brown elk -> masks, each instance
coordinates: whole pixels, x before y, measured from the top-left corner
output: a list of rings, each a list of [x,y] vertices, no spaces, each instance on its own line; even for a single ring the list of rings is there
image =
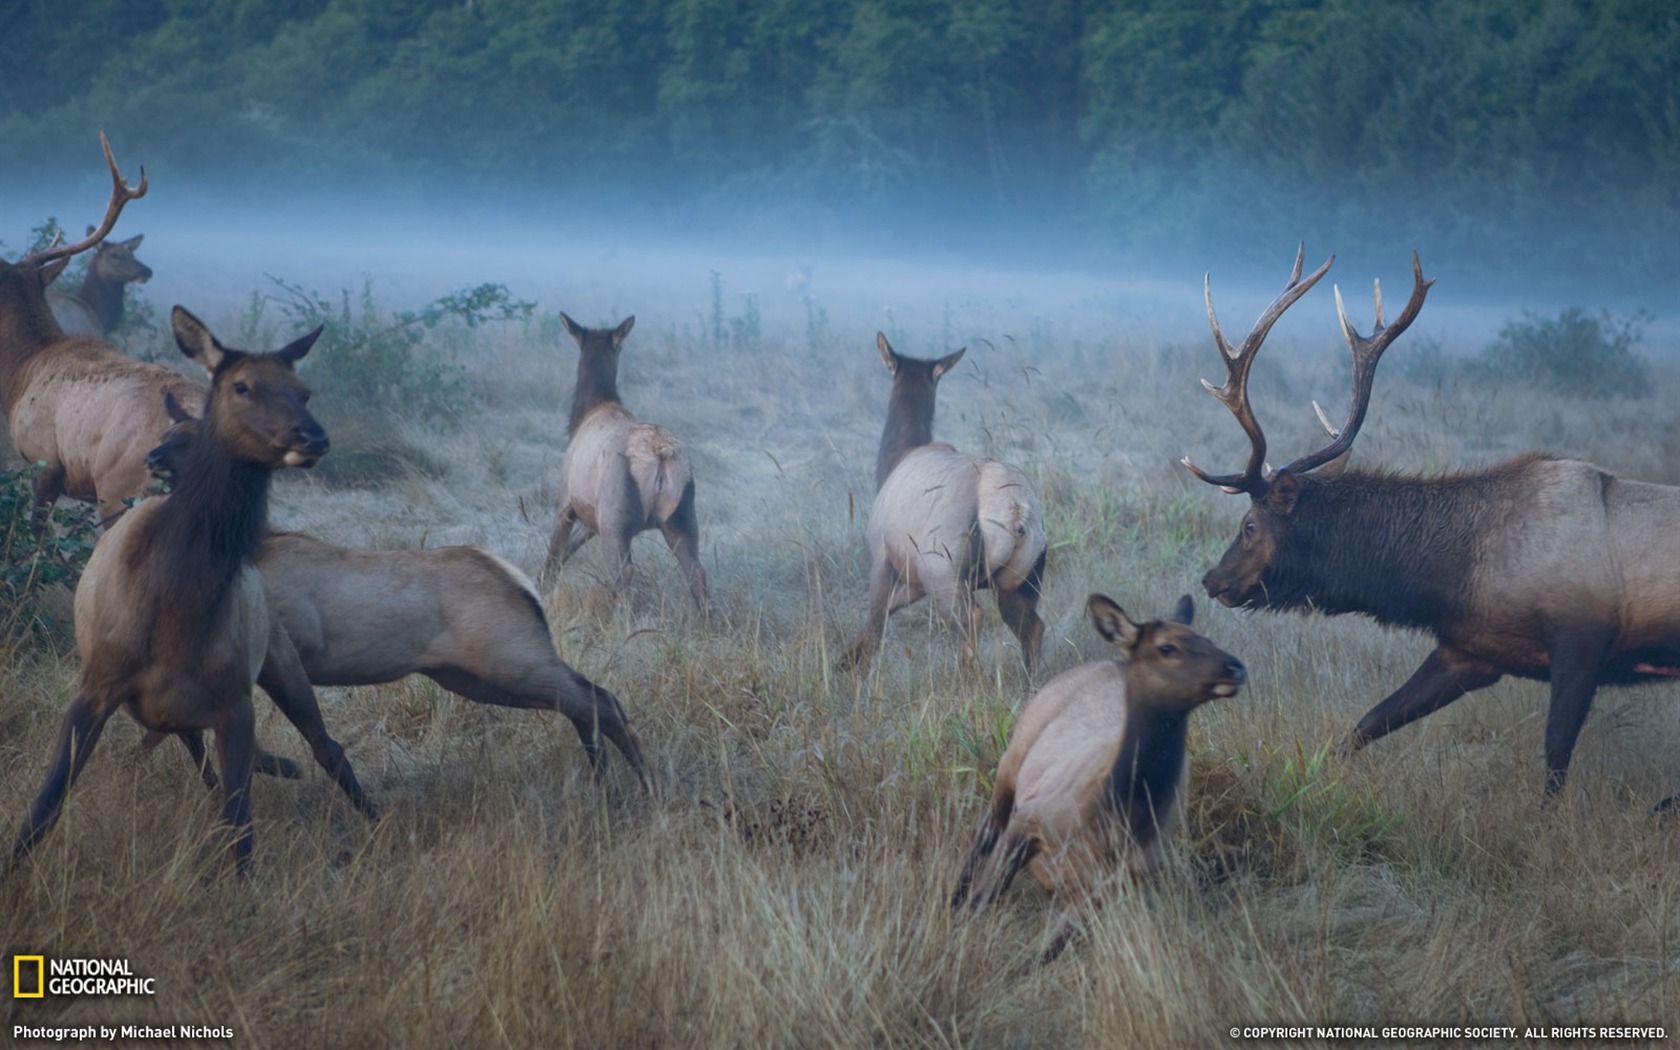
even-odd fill
[[[1385,327],[1380,285],[1376,288],[1376,325],[1370,337],[1357,334],[1336,294],[1339,321],[1353,357],[1353,394],[1346,423],[1337,430],[1318,412],[1333,440],[1271,473],[1264,470],[1266,441],[1248,400],[1247,373],[1271,323],[1328,269],[1334,257],[1302,283],[1300,254],[1289,286],[1267,310],[1241,347],[1234,350],[1221,333],[1208,296],[1208,317],[1228,370],[1227,383],[1213,393],[1232,410],[1252,444],[1248,464],[1241,474],[1213,476],[1184,461],[1197,478],[1252,499],[1236,538],[1203,582],[1208,594],[1229,606],[1368,615],[1382,624],[1427,630],[1437,645],[1407,682],[1364,715],[1348,742],[1355,750],[1507,675],[1550,681],[1550,706],[1546,730],[1547,796],[1562,788],[1576,741],[1597,686],[1680,676],[1680,546],[1673,524],[1680,519],[1680,489],[1629,480],[1585,462],[1529,453],[1488,469],[1434,477],[1339,470],[1364,420],[1380,355],[1417,317],[1430,287],[1414,252],[1412,296],[1393,325]]]
[[[934,361],[896,354],[883,333],[877,333],[877,348],[893,380],[876,468],[877,490],[865,531],[871,560],[868,622],[849,647],[844,663],[852,666],[868,659],[878,644],[890,613],[929,595],[946,624],[961,638],[965,655],[976,651],[979,610],[973,590],[991,587],[1002,618],[1019,639],[1023,664],[1031,672],[1039,654],[1044,625],[1036,613],[1045,569],[1046,537],[1039,501],[1030,483],[1017,468],[996,460],[966,455],[931,439],[937,382],[963,357],[964,349]]]
[[[602,536],[619,590],[627,589],[635,577],[629,544],[634,536],[657,526],[687,576],[694,601],[703,614],[710,611],[706,574],[700,561],[694,483],[688,457],[675,437],[664,427],[640,422],[621,402],[617,388],[618,360],[623,342],[635,323],[633,315],[612,329],[582,327],[562,312],[561,321],[581,352],[568,429],[569,443],[559,474],[559,508],[542,575],[554,574],[592,535]]]
[[[554,650],[551,631],[533,586],[523,573],[497,556],[473,547],[386,551],[352,551],[300,533],[269,533],[262,538],[256,558],[271,608],[310,683],[319,686],[377,685],[419,673],[469,700],[517,708],[560,711],[574,724],[597,775],[605,771],[602,735],[616,745],[645,787],[652,788],[651,775],[619,699],[566,664]],[[176,423],[146,461],[156,476],[171,478],[197,436],[199,422],[170,400],[166,407]],[[256,681],[272,696],[298,693],[300,685],[266,666]]]
[[[1022,868],[1063,906],[1074,910],[1094,902],[1097,887],[1119,868],[1138,876],[1160,867],[1176,829],[1187,784],[1186,735],[1190,712],[1208,700],[1234,696],[1247,677],[1243,664],[1190,628],[1194,604],[1184,595],[1171,620],[1135,623],[1107,596],[1091,594],[1086,608],[1098,632],[1120,649],[1124,659],[1088,662],[1056,676],[1029,700],[1018,719],[997,770],[991,803],[959,878],[951,905],[982,907],[1006,889]]]
[[[122,708],[150,732],[189,733],[214,728],[225,796],[221,819],[234,831],[233,852],[240,871],[248,868],[251,845],[249,782],[256,757],[252,685],[274,635],[262,582],[252,562],[263,529],[272,474],[282,466],[310,466],[328,451],[328,437],[307,409],[308,389],[295,374],[295,366],[321,333],[319,328],[272,354],[227,349],[192,315],[177,305],[171,320],[178,346],[212,373],[200,438],[184,458],[171,495],[144,501],[101,536],[75,594],[76,635],[83,666],[78,693],[69,705],[49,772],[17,836],[12,860],[22,858],[56,822],[66,791],[83,768],[111,715]],[[361,794],[347,760],[340,759],[334,772],[354,797]]]
[[[103,133],[101,138],[114,189],[103,221],[82,242],[33,252],[12,265],[0,262],[0,395],[14,447],[25,461],[44,461],[47,467],[34,481],[36,499],[48,504],[63,494],[95,502],[99,519],[107,525],[124,512],[124,500],[141,495],[150,481],[144,457],[170,422],[163,410],[162,395],[168,391],[196,412],[203,403],[203,387],[164,366],[131,360],[97,337],[65,334],[48,306],[45,291],[74,255],[98,244],[111,230],[127,201],[143,196],[148,186],[143,169],[138,187],[130,188],[120,173]]]
[[[124,314],[126,286],[131,283],[144,283],[154,275],[151,268],[134,257],[145,235],[138,235],[125,241],[106,240],[100,243],[88,265],[85,277],[75,292],[48,291],[47,298],[55,318],[66,333],[100,336],[109,335],[120,326]],[[89,226],[86,233],[93,234],[96,228]]]

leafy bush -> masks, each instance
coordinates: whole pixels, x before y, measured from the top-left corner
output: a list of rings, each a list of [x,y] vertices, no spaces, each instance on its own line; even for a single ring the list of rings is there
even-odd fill
[[[1545,318],[1526,311],[1523,320],[1507,323],[1494,341],[1476,361],[1477,368],[1501,377],[1523,379],[1562,394],[1593,397],[1644,396],[1649,393],[1650,364],[1632,349],[1639,342],[1650,316],[1642,311],[1627,317],[1616,317],[1604,310],[1595,316],[1579,307],[1568,307],[1555,318]]]
[[[93,525],[85,513],[61,507],[46,513],[35,504],[32,480],[44,467],[37,465],[0,473],[0,652],[8,652],[29,638],[44,642],[54,636],[55,618],[47,612],[52,593],[62,587],[74,587],[91,553],[95,539]],[[67,611],[67,603],[59,600],[60,612]],[[58,623],[60,637],[64,624]]]
[[[311,329],[319,324],[324,330],[305,366],[311,385],[330,392],[335,402],[355,405],[358,412],[373,410],[408,417],[453,417],[465,390],[463,366],[428,336],[449,321],[471,329],[490,321],[530,319],[535,304],[513,299],[504,284],[485,283],[444,295],[416,311],[381,312],[374,300],[371,278],[364,284],[360,297],[353,305],[350,290],[342,290],[338,303],[294,283],[268,275],[279,292],[263,297],[296,325]],[[261,304],[254,301],[252,309],[260,317]]]

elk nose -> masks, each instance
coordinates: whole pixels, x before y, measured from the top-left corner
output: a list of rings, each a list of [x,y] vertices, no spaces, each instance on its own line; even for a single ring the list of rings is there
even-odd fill
[[[330,443],[327,434],[319,424],[311,420],[309,422],[298,426],[293,433],[293,448],[312,457],[320,457],[328,451]]]
[[[1225,668],[1228,676],[1233,682],[1240,684],[1246,681],[1246,670],[1241,661],[1231,658],[1226,661]]]

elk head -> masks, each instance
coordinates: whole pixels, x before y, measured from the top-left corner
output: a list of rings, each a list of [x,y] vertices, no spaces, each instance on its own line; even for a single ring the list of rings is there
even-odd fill
[[[148,453],[146,460],[147,469],[153,477],[166,482],[171,480],[183,461],[188,450],[197,439],[200,426],[199,418],[193,416],[181,405],[172,392],[166,392],[164,396],[165,408],[173,424],[165,433],[161,442]]]
[[[1098,632],[1126,655],[1127,701],[1147,704],[1153,710],[1169,713],[1185,713],[1209,700],[1234,696],[1246,679],[1245,665],[1190,628],[1195,606],[1188,595],[1182,596],[1171,619],[1134,623],[1115,601],[1098,593],[1088,597],[1087,612]]]
[[[1230,607],[1287,603],[1287,583],[1276,578],[1274,565],[1312,555],[1291,548],[1307,541],[1290,528],[1298,507],[1339,472],[1365,418],[1373,386],[1375,370],[1383,352],[1415,319],[1433,282],[1424,280],[1417,252],[1413,253],[1414,287],[1407,305],[1392,326],[1385,325],[1380,281],[1375,284],[1375,326],[1370,336],[1361,337],[1348,320],[1339,290],[1335,294],[1340,325],[1353,357],[1352,399],[1345,424],[1334,428],[1315,401],[1313,408],[1332,441],[1272,472],[1265,469],[1266,441],[1248,399],[1247,381],[1253,358],[1275,321],[1328,271],[1335,256],[1302,281],[1304,243],[1299,250],[1289,284],[1259,318],[1240,348],[1233,349],[1221,330],[1214,313],[1209,283],[1205,277],[1204,294],[1210,326],[1227,368],[1227,382],[1218,389],[1204,379],[1202,384],[1234,414],[1251,442],[1251,454],[1243,473],[1211,476],[1185,458],[1181,461],[1195,476],[1228,492],[1249,494],[1252,502],[1236,537],[1218,564],[1202,580],[1208,594]]]
[[[153,275],[152,269],[137,259],[134,253],[141,246],[144,234],[122,241],[106,241],[100,244],[90,265],[90,272],[104,282],[111,284],[146,283]],[[90,236],[95,232],[95,227],[89,226],[87,231]]]
[[[295,364],[305,356],[323,330],[319,327],[273,353],[251,353],[225,347],[192,313],[177,305],[172,312],[172,329],[181,352],[202,364],[211,375],[212,395],[206,404],[205,434],[213,430],[228,456],[235,460],[279,466],[312,467],[328,451],[329,443],[326,433],[306,407],[311,391],[296,375]]]

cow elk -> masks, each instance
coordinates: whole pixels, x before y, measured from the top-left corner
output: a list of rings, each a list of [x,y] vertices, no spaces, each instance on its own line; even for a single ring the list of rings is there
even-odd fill
[[[523,573],[495,555],[473,547],[385,551],[352,551],[300,533],[269,533],[262,538],[256,559],[273,612],[308,681],[301,684],[283,672],[290,660],[260,673],[257,682],[273,697],[317,686],[378,685],[421,673],[468,700],[517,708],[560,711],[574,724],[597,775],[605,771],[602,735],[616,745],[645,787],[652,788],[651,775],[619,699],[560,660],[534,587]],[[197,436],[199,422],[171,401],[166,407],[177,422],[147,459],[155,475],[170,479]]]
[[[1416,319],[1431,285],[1413,253],[1414,288],[1394,324],[1385,326],[1380,284],[1376,287],[1376,325],[1370,336],[1359,336],[1336,295],[1340,325],[1352,353],[1352,399],[1345,424],[1335,429],[1319,409],[1330,443],[1271,472],[1264,471],[1266,441],[1248,400],[1247,374],[1272,322],[1328,270],[1333,257],[1302,283],[1300,253],[1290,283],[1237,350],[1222,335],[1208,296],[1208,316],[1229,376],[1215,394],[1235,414],[1252,447],[1242,473],[1215,477],[1184,461],[1199,479],[1251,498],[1236,538],[1203,582],[1209,595],[1232,607],[1366,614],[1382,624],[1426,630],[1437,644],[1410,679],[1362,717],[1347,743],[1355,750],[1507,675],[1550,681],[1550,705],[1545,734],[1548,797],[1563,787],[1577,738],[1598,686],[1680,677],[1680,489],[1630,480],[1585,462],[1529,453],[1490,468],[1434,477],[1340,469],[1365,418],[1379,357]]]
[[[144,283],[154,275],[151,268],[134,257],[145,235],[138,235],[125,241],[106,240],[99,244],[88,265],[85,277],[75,292],[48,291],[47,298],[55,318],[65,333],[102,337],[110,335],[121,325],[124,313],[126,286],[131,283]],[[95,228],[89,225],[86,232],[91,235]]]
[[[937,360],[910,358],[894,351],[883,333],[877,333],[877,347],[893,380],[876,467],[877,491],[865,529],[870,558],[869,620],[850,645],[843,663],[851,667],[867,660],[878,645],[889,614],[928,595],[969,656],[975,652],[980,613],[973,591],[989,587],[994,591],[1000,615],[1020,641],[1022,660],[1029,673],[1037,663],[1044,626],[1036,611],[1045,570],[1046,536],[1039,501],[1030,483],[1017,468],[996,460],[966,455],[931,439],[937,382],[963,357],[964,349]]]
[[[658,527],[687,577],[693,598],[703,615],[710,611],[705,570],[700,562],[693,474],[685,451],[668,429],[639,421],[621,402],[617,387],[618,362],[622,344],[634,325],[633,315],[612,329],[583,327],[561,312],[561,321],[581,352],[568,428],[569,444],[560,471],[558,513],[549,544],[543,576],[554,574],[592,535],[601,536],[619,589],[627,589],[635,577],[629,543],[639,533]]]
[[[37,250],[12,264],[0,263],[0,394],[14,447],[25,462],[42,461],[47,467],[34,481],[36,499],[45,504],[63,495],[94,502],[99,520],[107,526],[125,511],[125,500],[141,496],[150,480],[144,456],[170,424],[161,399],[166,391],[196,412],[204,402],[201,385],[160,365],[132,360],[95,336],[65,334],[49,308],[45,291],[74,255],[101,243],[128,202],[144,195],[148,187],[143,169],[138,187],[128,187],[102,134],[101,139],[114,188],[103,221],[80,243]]]
[[[310,466],[328,451],[328,437],[306,408],[309,391],[293,370],[321,332],[317,329],[274,353],[248,353],[226,348],[192,315],[177,305],[171,321],[178,346],[212,373],[200,438],[181,463],[171,495],[144,501],[100,537],[75,594],[76,636],[83,667],[78,691],[68,708],[48,774],[18,834],[12,860],[23,858],[56,821],[66,792],[85,764],[111,715],[122,708],[153,733],[193,733],[215,728],[225,798],[221,818],[233,831],[233,852],[240,872],[247,870],[251,848],[249,785],[256,754],[251,687],[275,636],[260,575],[252,563],[264,525],[272,474],[282,466]],[[331,772],[355,799],[362,792],[342,751],[333,743]]]
[[[1091,595],[1086,608],[1099,634],[1119,648],[1124,659],[1087,662],[1055,677],[1030,699],[1018,718],[996,774],[991,803],[960,876],[951,905],[982,907],[1004,891],[1022,868],[1070,914],[1095,903],[1097,888],[1118,870],[1138,877],[1161,867],[1177,827],[1188,780],[1186,734],[1190,712],[1209,700],[1234,696],[1247,677],[1243,664],[1189,628],[1194,609],[1189,596],[1181,598],[1172,620],[1135,623],[1107,596]]]

